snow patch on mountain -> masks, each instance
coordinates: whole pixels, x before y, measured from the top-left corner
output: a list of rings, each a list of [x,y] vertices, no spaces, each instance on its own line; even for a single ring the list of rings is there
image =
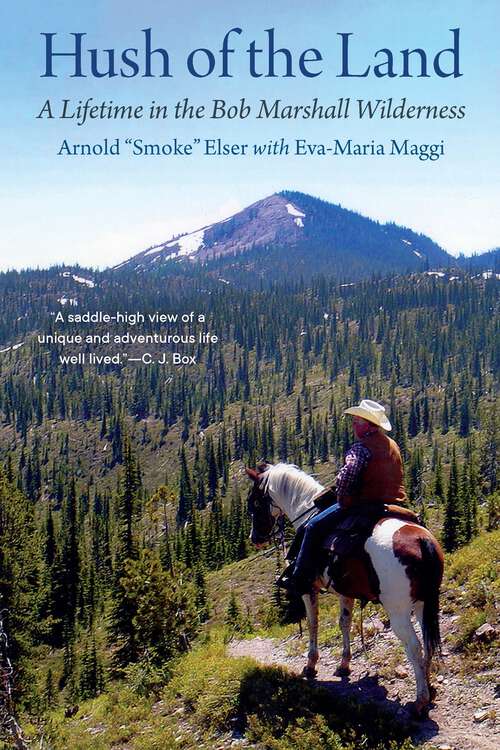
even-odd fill
[[[171,247],[178,246],[179,249],[165,257],[168,260],[176,257],[189,256],[198,251],[204,245],[204,239],[205,229],[202,229],[182,236],[166,244],[165,247]]]
[[[162,248],[161,246],[155,246],[151,248],[144,253],[144,256],[147,256],[152,255],[152,254],[161,252]]]
[[[59,276],[66,278],[70,278],[77,283],[88,286],[89,288],[93,288],[96,286],[94,281],[89,279],[72,274],[70,271],[63,271],[65,272],[60,272]],[[129,261],[125,261],[126,264]],[[123,263],[119,265],[125,265]]]
[[[417,250],[413,250],[413,253],[418,257],[422,259],[423,259],[424,256],[418,251]]]
[[[305,218],[305,214],[295,207],[292,203],[288,203],[287,205],[286,203],[286,209],[289,214],[295,217],[301,218]]]
[[[90,288],[94,288],[95,284],[92,280],[77,276],[73,274],[72,279],[76,282],[80,284],[88,286]]]

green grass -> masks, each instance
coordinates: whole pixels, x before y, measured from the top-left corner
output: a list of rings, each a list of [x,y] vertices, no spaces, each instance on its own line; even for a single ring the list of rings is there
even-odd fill
[[[458,550],[447,558],[445,572],[443,609],[449,613],[458,614],[457,631],[453,640],[453,646],[458,650],[464,651],[465,655],[474,657],[473,667],[477,670],[479,664],[486,668],[494,660],[498,645],[498,641],[484,644],[480,644],[473,639],[474,631],[486,621],[499,628],[500,594],[500,530],[483,533],[468,545]]]
[[[206,730],[223,732],[233,727],[245,730],[248,738],[259,745],[272,750],[308,750],[312,747],[333,750],[355,750],[361,747],[371,750],[411,750],[412,745],[402,727],[375,705],[362,705],[346,700],[340,701],[323,688],[313,686],[282,668],[260,666],[251,658],[232,658],[227,656],[223,638],[214,637],[179,661],[174,671],[174,675],[164,694],[166,701],[181,700],[190,712],[194,722]]]
[[[212,636],[174,664],[172,680],[164,688],[160,699],[140,696],[124,683],[114,683],[106,693],[95,699],[81,703],[75,717],[66,718],[62,709],[53,710],[45,725],[44,736],[50,750],[172,750],[179,747],[183,750],[213,749],[221,746],[221,737],[231,741],[233,730],[244,731],[252,746],[272,750],[308,750],[312,747],[328,750],[412,750],[413,746],[405,736],[405,731],[379,709],[333,698],[325,689],[312,686],[281,668],[260,666],[251,658],[232,658],[227,656],[223,630],[216,629]],[[35,727],[24,726],[33,738],[36,734]]]
[[[265,614],[265,610],[271,598],[272,587],[276,570],[276,558],[274,554],[268,557],[257,554],[241,561],[235,562],[225,566],[220,570],[207,574],[207,584],[210,606],[211,624],[221,624],[224,620],[231,593],[234,592],[243,614],[249,613],[253,620],[256,628],[260,627]]]
[[[468,604],[475,606],[485,606],[491,601],[500,598],[500,530],[483,533],[469,544],[453,553],[447,560],[445,586],[459,585],[464,587],[464,591]]]
[[[275,558],[256,557],[227,567],[209,576],[212,605],[212,620],[206,633],[195,648],[172,665],[172,679],[154,696],[142,696],[125,682],[108,684],[106,693],[93,700],[82,702],[75,717],[66,718],[62,706],[52,709],[43,732],[51,750],[168,750],[175,748],[186,750],[213,749],[221,746],[220,737],[224,734],[230,742],[233,729],[241,730],[254,746],[271,750],[309,750],[314,747],[335,750],[411,750],[408,729],[398,725],[381,708],[334,697],[324,689],[307,683],[282,668],[261,666],[251,658],[230,658],[226,652],[227,631],[222,625],[231,590],[249,607],[258,635],[282,639],[297,631],[297,626],[264,622],[275,565]],[[497,624],[500,587],[498,572],[498,550],[500,546],[500,531],[482,534],[469,545],[448,556],[443,591],[443,607],[449,614],[459,614],[452,644],[465,666],[486,668],[493,663],[497,643],[477,644],[472,638],[475,629],[485,621]],[[329,645],[338,641],[338,604],[335,596],[323,596],[321,602],[322,642]],[[46,662],[57,672],[59,654],[44,654]],[[21,722],[29,735],[35,737],[38,733],[35,727]],[[376,610],[369,605],[364,618]]]
[[[140,697],[127,686],[122,683],[115,683],[109,691],[95,699],[81,704],[76,715],[70,719],[65,718],[62,710],[53,713],[46,724],[44,733],[50,750],[107,750],[113,748],[126,750],[172,750],[177,747],[183,750],[194,750],[200,747],[200,743],[194,733],[180,724],[178,706],[173,701],[169,704],[157,703],[151,698]]]

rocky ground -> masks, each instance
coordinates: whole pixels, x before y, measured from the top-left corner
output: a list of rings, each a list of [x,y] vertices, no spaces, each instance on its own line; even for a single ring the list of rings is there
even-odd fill
[[[443,658],[437,662],[433,681],[437,688],[437,695],[428,719],[419,723],[413,722],[406,704],[414,700],[414,682],[413,673],[396,638],[377,615],[365,620],[365,652],[358,637],[353,638],[352,672],[348,679],[334,676],[340,650],[337,646],[332,649],[321,648],[318,666],[317,683],[337,694],[352,696],[361,701],[376,701],[404,721],[408,721],[412,739],[426,748],[438,748],[442,750],[497,750],[500,746],[500,726],[496,719],[500,714],[500,670],[479,668],[475,673],[464,672],[462,655],[451,652],[450,643],[454,631],[456,616],[443,617],[441,626],[443,638]],[[305,636],[292,636],[285,641],[277,641],[270,638],[257,638],[233,641],[229,646],[229,654],[236,656],[251,656],[265,665],[281,665],[293,672],[300,673],[305,663],[304,653],[307,645]]]

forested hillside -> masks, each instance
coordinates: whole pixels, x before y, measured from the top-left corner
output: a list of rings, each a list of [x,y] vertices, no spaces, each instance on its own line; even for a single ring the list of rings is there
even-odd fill
[[[13,667],[15,710],[41,728],[53,713],[110,690],[117,678],[145,693],[168,681],[172,664],[210,624],[214,606],[207,591],[207,575],[249,555],[245,468],[261,460],[294,462],[325,484],[332,480],[352,437],[342,411],[365,396],[386,403],[405,462],[410,500],[451,552],[498,524],[499,507],[497,477],[498,419],[496,408],[500,354],[497,279],[464,272],[418,273],[342,283],[323,277],[246,289],[221,281],[201,268],[143,276],[129,271],[95,274],[81,268],[0,274],[0,603]],[[67,322],[56,323],[57,312],[186,311],[206,314],[206,330],[218,333],[218,343],[194,347],[197,365],[166,370],[159,364],[62,365],[59,356],[75,350],[71,343],[47,345],[36,338],[42,333],[71,335],[75,329]],[[133,327],[134,334],[162,330],[146,322]],[[233,597],[233,614],[244,617],[246,609]],[[131,330],[116,322],[113,331]]]

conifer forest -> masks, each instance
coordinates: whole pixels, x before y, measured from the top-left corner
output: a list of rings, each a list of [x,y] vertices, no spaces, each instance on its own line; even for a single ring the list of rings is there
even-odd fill
[[[70,711],[125,682],[168,681],[172,665],[206,635],[214,616],[211,581],[230,564],[252,558],[246,500],[249,484],[244,469],[262,461],[294,463],[326,485],[332,482],[353,436],[343,410],[367,397],[385,405],[404,459],[408,498],[450,555],[499,525],[498,462],[499,282],[496,276],[449,268],[443,273],[382,274],[354,281],[334,276],[226,283],[201,267],[153,273],[70,271],[94,279],[93,285],[76,287],[65,267],[0,274],[0,671],[3,676],[0,722],[6,748],[13,742],[12,717],[39,729],[55,711]],[[62,364],[59,356],[72,352],[72,345],[40,342],[39,334],[72,334],[75,328],[55,320],[58,311],[147,311],[189,310],[206,315],[205,330],[217,333],[217,343],[176,346],[196,356],[196,365],[165,370],[160,364]],[[226,625],[252,616],[233,593],[225,614]],[[133,333],[149,334],[160,328],[146,321],[134,326]],[[126,324],[115,323],[113,331],[126,332]]]

